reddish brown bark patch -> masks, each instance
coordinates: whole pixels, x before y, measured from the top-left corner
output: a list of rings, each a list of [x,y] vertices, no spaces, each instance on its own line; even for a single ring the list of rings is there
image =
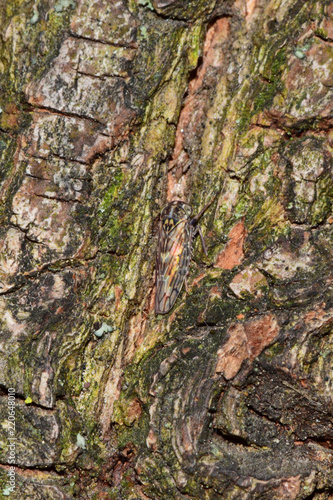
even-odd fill
[[[226,379],[232,379],[238,372],[244,360],[248,359],[252,362],[263,350],[267,346],[276,338],[279,332],[279,327],[274,316],[270,314],[262,317],[258,317],[245,323],[234,323],[228,328],[229,339],[225,345],[218,351],[218,359],[216,369],[216,373],[223,373]]]
[[[245,297],[249,294],[254,296],[255,295],[260,296],[263,292],[263,288],[268,286],[267,281],[265,277],[262,273],[252,266],[248,266],[235,276],[230,283],[229,286],[236,296],[240,298]]]
[[[190,160],[190,155],[188,154],[186,144],[193,144],[201,134],[200,130],[205,119],[206,93],[204,89],[204,85],[211,71],[222,66],[224,59],[224,54],[221,48],[222,43],[226,40],[229,32],[229,20],[226,18],[220,18],[208,30],[206,36],[203,51],[203,58],[201,66],[199,67],[195,76],[189,83],[188,94],[179,118],[175,139],[175,145],[172,159],[169,166],[168,185],[168,191],[167,196],[170,201],[176,196],[182,198],[186,189],[186,182],[184,172]]]
[[[129,404],[127,408],[126,418],[128,423],[131,424],[135,421],[139,419],[142,413],[142,408],[139,400],[137,399],[133,399]]]
[[[122,296],[123,292],[122,288],[118,285],[115,285],[115,295],[116,305],[115,307],[116,311],[119,309],[121,300],[121,296]]]
[[[218,254],[215,266],[224,269],[231,269],[238,265],[240,265],[244,257],[244,252],[243,247],[247,232],[243,221],[240,221],[231,229],[228,236],[229,240],[222,252]]]
[[[0,126],[2,129],[11,131],[16,130],[19,128],[21,116],[20,112],[15,103],[10,103],[6,105],[4,110],[1,115]]]

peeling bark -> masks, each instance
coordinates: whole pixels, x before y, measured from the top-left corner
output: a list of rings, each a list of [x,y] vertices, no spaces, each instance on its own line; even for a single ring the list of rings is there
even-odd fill
[[[0,437],[0,491],[6,492],[9,469],[8,387],[15,390],[16,443],[15,456],[16,486],[11,498],[217,499],[329,499],[333,496],[332,354],[333,350],[332,259],[333,230],[332,116],[333,7],[327,0],[195,0],[188,2],[173,0],[49,0],[23,4],[15,0],[0,5],[0,194],[0,412],[3,431]],[[182,199],[192,204],[195,213],[217,195],[202,220],[208,251],[207,258],[195,241],[187,286],[168,315],[154,315],[154,268],[158,215],[167,201]]]

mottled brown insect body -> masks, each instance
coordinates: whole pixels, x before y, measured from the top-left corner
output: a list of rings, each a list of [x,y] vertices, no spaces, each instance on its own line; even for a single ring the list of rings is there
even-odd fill
[[[205,245],[200,228],[196,223],[213,201],[206,205],[196,217],[192,217],[192,208],[188,203],[181,201],[172,201],[161,211],[156,264],[156,286],[155,309],[155,314],[164,314],[170,311],[174,304],[180,292],[188,273],[191,256],[193,236],[199,231],[205,253],[207,254]]]

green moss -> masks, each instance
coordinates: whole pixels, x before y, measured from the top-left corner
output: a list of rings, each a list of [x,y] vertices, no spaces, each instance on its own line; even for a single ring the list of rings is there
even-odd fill
[[[333,182],[330,174],[326,174],[319,178],[316,184],[316,198],[311,208],[311,223],[315,226],[321,223],[332,213],[333,193]]]
[[[285,46],[276,51],[276,47],[274,46],[270,48],[270,52],[263,71],[263,75],[267,81],[258,83],[254,98],[253,113],[255,114],[271,106],[276,95],[282,91],[284,86],[281,80],[281,76],[287,61],[287,52]]]
[[[252,99],[250,99],[246,98],[243,102],[242,107],[239,111],[239,117],[236,121],[237,126],[239,135],[243,134],[244,132],[248,134],[248,129],[251,122],[252,117],[253,113],[253,104]]]
[[[140,420],[131,426],[127,425],[123,425],[117,426],[117,445],[119,449],[125,448],[129,443],[134,443],[134,446],[140,447],[140,443],[145,443],[149,430],[149,415],[146,409],[141,416]],[[124,392],[124,399],[126,396],[126,392]]]
[[[0,139],[0,182],[0,186],[5,179],[5,178],[13,172],[14,174],[15,169],[13,160],[13,156],[17,146],[16,138],[14,138],[9,135],[5,134],[1,134]],[[4,203],[5,199],[1,199],[1,203]],[[8,217],[8,211],[7,213],[7,219]]]
[[[60,461],[67,461],[71,462],[74,461],[79,450],[77,448],[77,436],[82,430],[82,423],[78,414],[75,410],[74,406],[67,399],[66,403],[62,401],[57,401],[57,406],[58,414],[62,424],[61,433],[61,437],[59,445],[61,450],[61,454]]]
[[[328,35],[327,31],[322,28],[316,28],[315,31],[315,35],[324,40],[326,40],[328,39]]]
[[[201,20],[194,23],[194,24],[188,36],[187,48],[188,66],[188,70],[191,71],[197,67],[199,58],[202,54],[202,48],[205,32],[204,26]]]
[[[114,170],[112,178],[112,185],[108,189],[105,194],[100,206],[98,210],[102,214],[109,211],[110,206],[111,206],[118,194],[120,188],[122,184],[124,178],[124,174],[122,168],[118,168]]]
[[[280,342],[276,342],[270,347],[265,350],[264,355],[266,357],[273,359],[277,356],[284,353],[285,346]]]
[[[122,168],[114,167],[112,170],[111,185],[106,191],[98,210],[98,218],[96,222],[95,232],[99,233],[100,248],[120,255],[124,255],[128,253],[133,232],[133,221],[137,214],[133,214],[128,208],[131,199],[133,199],[138,190],[138,186],[128,186],[128,176],[125,176]]]
[[[63,7],[59,10],[53,9],[45,10],[46,4],[40,3],[36,6],[33,2],[29,3],[28,8],[19,1],[7,2],[7,8],[1,24],[7,26],[11,23],[12,29],[16,31],[14,51],[12,45],[13,41],[10,37],[0,48],[0,62],[5,68],[0,79],[3,90],[1,97],[7,102],[9,95],[19,104],[21,90],[34,78],[39,78],[48,66],[57,53],[61,42],[62,35],[68,27],[70,20],[70,13],[76,3],[72,0],[61,0],[56,4]],[[38,15],[39,23],[35,21]]]
[[[175,131],[189,72],[197,66],[202,50],[203,24],[178,22],[150,12],[151,0],[141,0],[149,9],[138,9],[143,23],[139,30],[139,49],[133,74],[138,75],[138,81],[133,78],[130,83],[134,102],[140,115],[136,123],[139,130],[131,129],[131,145],[124,159],[114,151],[94,163],[94,186],[91,205],[99,208],[97,217],[92,221],[93,237],[99,252],[92,262],[85,262],[87,283],[81,296],[85,309],[76,313],[86,325],[78,332],[73,345],[65,342],[58,365],[56,395],[67,398],[57,406],[62,424],[62,459],[68,463],[75,459],[77,437],[80,433],[86,440],[86,449],[77,463],[83,470],[87,454],[94,458],[95,468],[106,454],[96,429],[96,403],[100,401],[113,363],[123,341],[132,342],[126,328],[135,308],[140,305],[151,281],[153,257],[146,258],[153,240],[151,227],[158,208],[150,200],[158,197],[165,188],[164,165],[174,146]],[[183,292],[171,314],[163,318],[148,317],[147,330],[153,338],[149,352],[141,351],[125,370],[121,393],[114,406],[113,431],[118,440],[111,443],[113,456],[130,442],[140,451],[140,460],[145,461],[145,471],[140,478],[150,489],[152,498],[176,498],[180,493],[173,480],[180,466],[171,443],[175,387],[184,386],[214,362],[217,349],[226,341],[228,325],[240,314],[251,315],[257,309],[261,314],[267,307],[266,298],[256,303],[250,296],[243,301],[226,294],[227,286],[237,269],[205,278],[188,293]],[[253,249],[259,253],[290,226],[283,219],[281,183],[274,175],[269,151],[264,151],[262,142],[257,152],[244,159],[245,167],[240,167],[234,192],[236,207],[226,205],[220,210],[219,241],[215,234],[209,237],[217,246],[226,241],[225,233],[243,216],[248,231],[246,252],[248,258]],[[281,81],[288,49],[268,39],[262,41],[262,52],[268,54],[263,73],[267,81],[254,84],[248,80],[237,96],[238,100],[229,116],[233,135],[227,155],[230,165],[234,160],[240,135],[247,131],[252,115],[270,106],[276,94],[284,90]],[[18,87],[13,88],[14,102],[18,102],[16,91],[35,75],[40,76],[56,53],[67,21],[65,10],[71,8],[70,0],[59,0],[45,23],[41,7],[32,3],[27,18],[30,25],[26,38],[31,37],[33,46],[20,45],[23,54],[26,46],[36,59],[29,61]],[[197,206],[207,190],[223,183],[227,174],[218,169],[212,156],[211,163],[194,163],[200,161],[200,147],[196,144],[188,152],[194,162],[189,177],[189,187]],[[212,486],[221,487],[219,480],[203,479],[199,476],[190,477],[182,491],[195,498],[215,498],[216,491],[207,491]],[[148,452],[145,445],[149,427],[149,408],[159,398],[158,416],[161,425],[158,437],[162,445],[157,453]],[[327,216],[332,196],[331,189],[325,190],[327,178],[318,183],[319,196],[313,209],[313,220],[319,223]],[[136,498],[130,470],[123,474],[120,485],[107,491],[110,498]],[[160,373],[161,364],[177,349],[177,358],[158,383],[161,394],[154,397],[149,394],[155,375]],[[201,1],[181,5],[176,14],[200,15],[208,5]],[[91,334],[99,328],[92,326],[92,317],[116,327],[98,340]],[[211,264],[202,258],[198,250],[195,255],[190,277],[194,278]],[[220,140],[226,115],[217,110],[216,145]],[[131,404],[138,396],[142,405],[142,416],[133,419]],[[115,309],[114,283],[121,283],[123,295]],[[206,462],[224,459],[221,450],[217,445],[212,456],[203,457]],[[4,135],[0,148],[5,156],[11,144]],[[210,288],[218,286],[222,297],[209,298]],[[25,370],[27,382],[33,379],[33,364]],[[279,354],[280,344],[275,344],[268,352],[273,357]],[[144,160],[141,165],[134,163],[139,150]],[[16,56],[13,62],[16,71],[22,62]],[[211,210],[204,221],[212,221],[215,212]],[[17,359],[14,354],[12,371],[17,371]],[[123,291],[129,282],[133,295]],[[249,137],[249,149],[253,148],[255,138]],[[84,418],[83,426],[77,412],[78,407]],[[206,480],[208,486],[206,493],[201,487]],[[93,468],[88,473],[92,478],[97,470]],[[213,85],[213,75],[209,74],[209,85]],[[72,395],[74,401],[69,405],[67,399]],[[6,45],[6,57],[11,53]],[[151,477],[155,479],[157,486],[152,484]],[[175,311],[176,318],[169,321]],[[179,8],[179,1],[172,8]]]
[[[149,101],[163,82],[172,79],[172,74],[174,70],[182,72],[184,68],[184,60],[185,52],[181,51],[187,42],[187,30],[178,23],[171,20],[166,22],[155,15],[156,14],[146,10],[143,15],[143,29],[138,30],[138,41],[142,47],[137,57],[134,62],[133,72],[137,74],[135,88],[132,96],[133,100],[133,105],[142,113]]]
[[[237,203],[234,209],[233,216],[237,219],[241,218],[248,213],[249,209],[251,205],[251,199],[247,194],[243,194],[238,198]]]

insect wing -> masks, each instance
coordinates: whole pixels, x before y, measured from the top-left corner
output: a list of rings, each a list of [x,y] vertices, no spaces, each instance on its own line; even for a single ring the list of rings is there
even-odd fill
[[[164,230],[162,223],[160,227],[157,258],[155,310],[156,314],[165,314],[172,308],[180,292],[186,277],[190,261],[191,255],[192,225],[191,227],[187,218],[181,220],[168,232]]]

